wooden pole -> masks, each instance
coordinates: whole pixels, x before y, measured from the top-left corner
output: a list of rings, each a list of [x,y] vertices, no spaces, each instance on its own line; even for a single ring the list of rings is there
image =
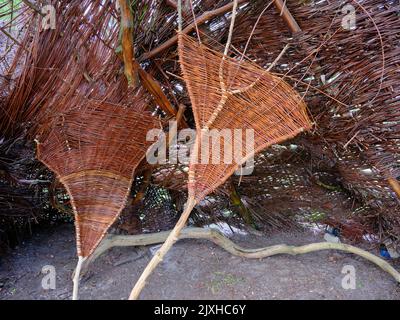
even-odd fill
[[[281,14],[283,19],[288,26],[292,33],[294,34],[302,31],[296,20],[295,20],[293,16],[288,9],[285,3],[281,0],[275,0],[274,3],[277,9]]]
[[[82,265],[85,260],[85,258],[80,256],[79,255],[77,265],[74,276],[73,281],[73,291],[72,300],[78,300],[79,288],[80,273],[82,266]]]
[[[148,264],[133,288],[129,297],[129,300],[136,300],[139,296],[146,283],[147,278],[150,276],[153,271],[157,266],[163,259],[166,254],[171,248],[178,239],[181,231],[185,226],[188,218],[190,214],[196,203],[194,197],[190,197],[186,204],[185,209],[177,223],[161,247],[156,253]]]

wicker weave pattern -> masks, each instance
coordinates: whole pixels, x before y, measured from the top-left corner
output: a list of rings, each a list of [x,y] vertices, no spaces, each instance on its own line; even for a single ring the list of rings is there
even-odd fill
[[[139,112],[113,105],[102,103],[70,111],[54,120],[51,131],[43,138],[43,142],[38,144],[38,158],[57,174],[58,178],[65,186],[70,196],[76,220],[78,255],[84,257],[89,256],[93,251],[125,205],[126,199],[130,189],[135,168],[143,158],[149,145],[145,141],[147,130],[156,127],[156,121],[150,114]]]
[[[199,156],[198,164],[192,162],[189,171],[189,193],[199,201],[229,178],[234,171],[253,154],[245,154],[246,136],[243,130],[254,129],[254,154],[271,145],[292,138],[302,131],[310,128],[311,124],[307,115],[306,106],[299,95],[285,82],[280,78],[257,66],[247,62],[238,63],[238,61],[230,58],[223,59],[223,55],[208,48],[186,35],[180,34],[179,45],[180,61],[184,77],[191,99],[198,135],[204,137],[204,132],[214,129],[228,129],[232,132],[236,129],[243,129],[242,144],[243,153],[239,161],[234,161],[230,164],[223,164],[221,155],[221,163],[213,164],[209,160],[207,164],[200,164],[204,160]],[[200,138],[196,150],[198,154],[204,140]],[[210,143],[208,154],[212,155],[212,147]],[[224,154],[221,146],[220,154]]]

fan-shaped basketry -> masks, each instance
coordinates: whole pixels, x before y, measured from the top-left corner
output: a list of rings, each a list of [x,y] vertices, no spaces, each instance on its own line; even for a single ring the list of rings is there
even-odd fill
[[[156,126],[156,120],[149,114],[104,103],[97,103],[87,107],[69,111],[58,116],[52,124],[52,128],[38,145],[38,158],[52,170],[68,191],[76,218],[78,256],[86,257],[90,255],[123,208],[129,192],[135,168],[143,158],[149,145],[146,141],[146,134],[148,130]]]
[[[198,139],[197,151],[199,155],[197,163],[192,161],[189,172],[189,193],[193,194],[198,201],[216,188],[232,175],[235,170],[248,158],[270,145],[284,141],[311,127],[311,123],[307,115],[306,106],[299,94],[288,84],[280,78],[257,66],[248,62],[240,62],[232,58],[224,57],[222,53],[218,53],[199,43],[189,36],[180,33],[179,40],[180,61],[185,81],[189,92],[196,123]],[[218,150],[211,150],[216,146],[209,143],[205,148],[209,148],[208,159],[201,158],[200,151],[203,147],[209,134],[212,129],[221,130],[229,129],[230,135],[224,145]],[[242,145],[242,154],[232,155],[233,162],[227,163],[222,162],[225,144],[232,145]],[[246,130],[253,130],[254,136],[254,149],[246,153]],[[220,162],[212,162],[213,152],[220,152]],[[237,129],[241,130],[239,135],[234,136]],[[235,144],[235,139],[241,140]],[[238,151],[233,149],[233,154]]]

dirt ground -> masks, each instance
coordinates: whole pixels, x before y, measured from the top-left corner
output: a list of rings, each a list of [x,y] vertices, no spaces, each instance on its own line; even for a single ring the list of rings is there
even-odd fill
[[[156,270],[142,294],[142,299],[380,299],[400,299],[400,289],[391,276],[369,262],[350,254],[330,251],[324,251],[298,256],[276,256],[260,260],[247,260],[232,256],[210,242],[203,240],[182,240],[176,244],[164,261]],[[71,274],[76,263],[73,225],[63,225],[52,230],[42,231],[0,260],[0,299],[70,299],[72,292]],[[150,247],[135,248],[115,248],[107,252],[91,265],[89,273],[82,281],[80,291],[80,299],[126,299],[134,283],[151,257]],[[299,245],[323,240],[321,234],[299,233],[280,233],[258,236],[250,234],[232,236],[235,241],[246,247],[259,247],[282,243]],[[44,290],[41,285],[44,275],[41,271],[44,265],[53,265],[56,271],[56,289]],[[345,265],[355,266],[356,276],[356,289],[343,290],[341,283],[344,276],[341,272]],[[399,262],[392,262],[398,270],[400,266]]]

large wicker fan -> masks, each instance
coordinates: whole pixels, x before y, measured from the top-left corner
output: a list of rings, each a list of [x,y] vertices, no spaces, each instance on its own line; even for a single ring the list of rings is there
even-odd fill
[[[197,128],[197,135],[190,162],[188,187],[189,195],[185,210],[171,234],[149,264],[133,289],[130,298],[137,298],[145,284],[146,279],[176,240],[194,206],[207,195],[228,179],[245,161],[256,153],[271,145],[293,137],[302,131],[311,128],[311,123],[307,116],[306,107],[299,94],[281,79],[256,65],[246,62],[240,62],[227,56],[227,47],[224,54],[218,53],[199,43],[180,31],[178,35],[180,61],[184,79],[187,85]],[[248,154],[231,155],[234,160],[230,164],[224,163],[225,146],[215,149],[212,144],[206,143],[212,129],[223,130],[228,129],[231,134],[230,138],[224,139],[225,145],[229,140],[231,145],[230,152],[237,153],[232,146],[235,137],[233,132],[237,129],[245,130],[250,128],[254,133],[254,149]],[[219,153],[219,162],[215,163],[210,159],[214,151]],[[245,135],[241,134],[242,146],[246,143]],[[234,16],[230,26],[233,27]],[[207,158],[203,158],[203,154],[207,154]],[[202,152],[208,148],[208,152]]]
[[[42,143],[38,143],[38,158],[57,174],[59,181],[63,183],[69,193],[76,218],[77,242],[78,256],[85,257],[90,255],[123,208],[133,179],[132,175],[134,170],[145,155],[148,145],[145,141],[147,131],[156,125],[153,117],[148,114],[102,103],[93,105],[86,108],[70,111],[58,117],[51,131]]]
[[[198,137],[197,150],[193,150],[198,156],[197,161],[191,161],[189,173],[189,196],[194,196],[197,203],[228,179],[238,167],[248,158],[269,146],[286,140],[309,128],[311,124],[306,113],[306,107],[300,96],[285,82],[280,78],[255,65],[246,62],[238,64],[237,60],[225,58],[222,53],[218,53],[200,44],[190,37],[180,33],[179,44],[180,62],[184,77],[190,96],[196,124]],[[231,134],[231,143],[242,146],[242,155],[237,155],[234,145],[231,151],[235,153],[236,159],[230,155],[234,161],[229,164],[223,163],[224,149],[215,150],[208,140],[211,130],[223,131],[227,129]],[[254,152],[246,155],[246,130],[252,130],[254,134]],[[220,163],[213,163],[213,152],[220,152]],[[210,148],[208,153],[201,149],[206,142],[205,148]],[[236,136],[233,134],[236,129],[241,129]],[[241,143],[234,140],[242,139]]]
[[[52,170],[68,191],[75,215],[79,261],[83,260],[91,254],[124,207],[132,182],[134,170],[143,158],[150,144],[146,142],[146,134],[148,130],[156,126],[156,119],[149,114],[105,103],[98,103],[68,111],[55,119],[50,130],[38,145],[38,158]]]

